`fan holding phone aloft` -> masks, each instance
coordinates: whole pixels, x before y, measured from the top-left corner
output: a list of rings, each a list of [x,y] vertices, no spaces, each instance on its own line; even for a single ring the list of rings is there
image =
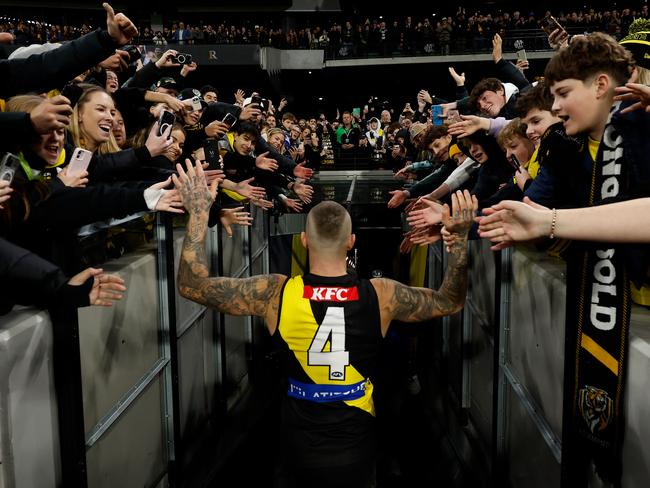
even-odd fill
[[[87,171],[89,165],[92,158],[93,154],[92,152],[79,147],[78,147],[73,151],[71,159],[67,167],[67,171],[69,175],[72,175]]]
[[[548,36],[549,45],[556,51],[568,45],[569,35],[562,25],[552,16],[548,15],[539,22],[542,29]]]
[[[208,138],[215,138],[217,139],[222,137],[234,126],[238,119],[231,113],[227,113],[221,121],[217,120],[213,121],[206,126],[205,125],[204,132]]]
[[[235,116],[231,113],[227,113],[222,120],[222,123],[227,124],[228,128],[232,128],[235,124],[237,121],[237,117]]]
[[[20,171],[21,165],[20,161],[18,157],[11,153],[7,152],[5,154],[0,162],[0,180],[5,181],[10,185],[14,179],[16,172]]]
[[[63,169],[58,172],[57,176],[63,183],[66,187],[85,187],[88,182],[88,168],[94,154],[90,151],[77,147],[73,152],[69,162]]]
[[[176,121],[175,115],[170,111],[166,110],[162,110],[158,122],[158,136],[161,137],[173,126]],[[171,136],[171,129],[167,137],[170,138]]]

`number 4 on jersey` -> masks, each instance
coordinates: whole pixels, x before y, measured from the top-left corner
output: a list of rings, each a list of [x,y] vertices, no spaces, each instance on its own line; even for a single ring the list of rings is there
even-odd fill
[[[345,380],[345,367],[349,365],[349,352],[345,350],[345,319],[343,307],[328,307],[326,314],[314,337],[311,345],[308,351],[308,361],[309,365],[329,366],[329,380]],[[330,345],[330,350],[325,352],[325,347],[329,339]]]

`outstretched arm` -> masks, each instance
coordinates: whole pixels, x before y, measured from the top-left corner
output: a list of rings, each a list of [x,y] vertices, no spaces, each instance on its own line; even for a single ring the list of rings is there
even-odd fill
[[[221,277],[209,277],[209,271],[205,243],[210,208],[214,200],[216,192],[216,182],[208,189],[200,162],[193,166],[187,159],[187,173],[178,163],[177,168],[179,177],[174,176],[174,183],[181,194],[186,209],[190,215],[188,221],[187,230],[182,250],[178,274],[178,284],[181,295],[189,299],[232,315],[255,315],[265,317],[269,328],[274,328],[277,321],[280,293],[286,277],[279,275],[262,275],[244,279]]]
[[[620,242],[639,243],[650,242],[650,198],[644,198],[598,206],[572,209],[552,210],[537,204],[525,196],[523,203],[505,200],[492,207],[484,210],[484,216],[479,218],[479,233],[481,237],[490,239],[495,245],[494,250],[502,249],[514,243],[549,236],[552,232],[555,237],[578,240],[590,240],[602,242]]]
[[[458,234],[454,244],[450,247],[447,270],[442,285],[437,291],[425,288],[410,287],[389,279],[378,279],[372,280],[379,297],[383,334],[387,332],[390,322],[395,319],[406,322],[418,322],[458,312],[464,305],[467,288],[467,235],[477,208],[478,202],[466,192],[458,192],[452,196],[453,209],[450,216],[449,208],[445,205],[445,214],[443,218],[443,222],[448,231]]]

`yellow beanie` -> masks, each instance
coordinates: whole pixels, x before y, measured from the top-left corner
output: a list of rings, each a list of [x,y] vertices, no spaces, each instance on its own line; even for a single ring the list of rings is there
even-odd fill
[[[461,150],[457,144],[454,144],[449,147],[449,157],[452,158],[457,154],[462,152]]]

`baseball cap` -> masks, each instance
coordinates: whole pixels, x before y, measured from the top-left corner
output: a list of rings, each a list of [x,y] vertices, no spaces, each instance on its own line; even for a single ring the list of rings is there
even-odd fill
[[[419,134],[426,129],[426,125],[422,123],[418,122],[413,124],[412,124],[409,130],[411,139],[412,140]]]
[[[156,85],[157,89],[158,87],[178,90],[179,86],[175,79],[171,77],[164,77],[160,79],[159,79]]]
[[[177,98],[182,101],[191,99],[197,97],[200,99],[201,105],[204,109],[208,107],[208,105],[203,98],[200,91],[196,89],[192,88],[184,88],[180,93]]]

